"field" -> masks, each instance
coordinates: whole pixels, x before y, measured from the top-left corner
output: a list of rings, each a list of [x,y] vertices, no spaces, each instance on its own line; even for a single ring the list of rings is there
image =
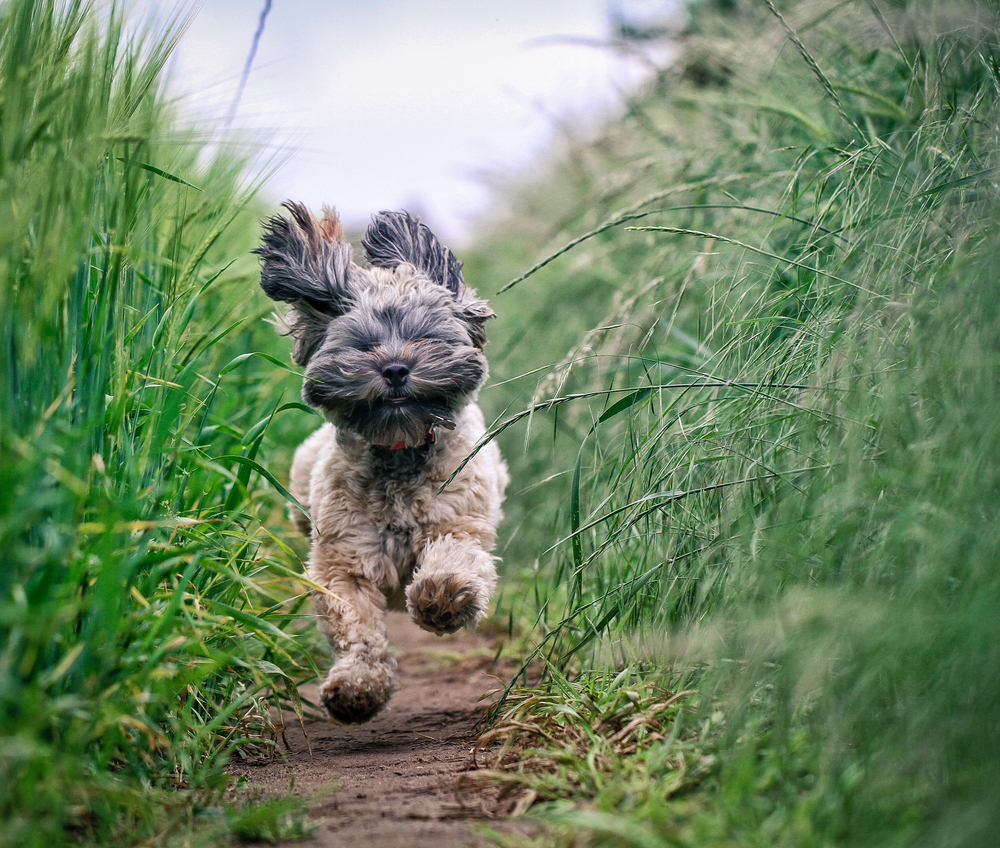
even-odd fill
[[[699,6],[681,60],[629,103],[627,120],[557,158],[545,181],[522,185],[475,267],[499,289],[550,257],[555,259],[493,300],[501,319],[493,338],[494,378],[511,382],[484,393],[521,490],[512,496],[506,560],[518,583],[507,588],[497,614],[549,668],[539,689],[512,692],[497,721],[496,778],[547,803],[534,807],[570,844],[651,845],[989,844],[996,831],[997,575],[997,288],[989,264],[996,251],[997,22],[993,11],[976,4],[792,4],[742,3]]]
[[[294,379],[265,357],[275,335],[263,320],[271,306],[256,291],[254,180],[244,145],[203,161],[195,133],[180,131],[167,108],[159,77],[176,35],[128,31],[120,18],[98,19],[82,4],[10,2],[0,17],[0,280],[2,430],[0,434],[0,724],[0,808],[5,844],[48,845],[77,841],[102,845],[139,841],[200,806],[220,806],[224,761],[244,747],[270,743],[264,697],[285,690],[290,674],[307,673],[311,662],[289,634],[302,608],[304,587],[289,578],[289,563],[265,558],[262,516],[278,511],[277,500],[258,497],[267,476],[256,457],[269,426],[299,406]]]
[[[490,629],[534,677],[510,688],[482,741],[486,780],[544,825],[537,845],[723,846],[990,845],[1000,829],[1000,462],[1000,308],[997,173],[1000,20],[989,2],[707,0],[693,7],[680,58],[629,99],[625,113],[589,142],[569,141],[503,190],[503,208],[464,252],[465,275],[501,316],[490,328],[492,380],[481,399],[513,472],[500,543],[504,576]],[[283,516],[289,449],[314,425],[256,282],[260,174],[251,139],[205,149],[206,131],[182,130],[162,91],[161,70],[178,30],[140,35],[82,5],[8,0],[0,17],[0,391],[0,819],[10,845],[133,844],[167,835],[246,833],[225,795],[225,762],[275,744],[267,703],[296,703],[295,686],[324,663],[309,621],[299,544]],[[288,837],[302,828],[281,809]]]

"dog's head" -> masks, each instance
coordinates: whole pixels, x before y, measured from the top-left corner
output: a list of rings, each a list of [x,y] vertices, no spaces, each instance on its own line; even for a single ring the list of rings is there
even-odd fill
[[[343,242],[341,224],[330,210],[318,221],[302,204],[285,203],[292,217],[274,216],[265,225],[262,246],[254,251],[262,257],[261,285],[270,298],[292,305],[285,321],[294,340],[293,359],[305,368],[303,398],[337,426],[348,429],[375,445],[422,445],[435,422],[448,426],[487,378],[484,323],[494,315],[488,305],[464,285],[460,264],[426,227],[403,212],[383,212],[376,215],[362,243],[372,268],[363,268],[351,262],[351,246]]]

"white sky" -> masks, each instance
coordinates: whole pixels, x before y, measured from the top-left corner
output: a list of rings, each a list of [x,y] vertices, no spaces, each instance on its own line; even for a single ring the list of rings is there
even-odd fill
[[[646,73],[641,61],[625,59],[609,50],[571,44],[530,45],[533,40],[558,35],[604,40],[608,37],[609,0],[325,0],[275,0],[234,123],[235,127],[274,129],[276,143],[288,153],[288,160],[266,187],[275,200],[296,199],[315,207],[334,204],[347,222],[363,223],[375,210],[407,208],[422,215],[445,238],[461,238],[471,217],[487,208],[489,197],[482,173],[505,173],[529,165],[553,134],[555,120],[584,125],[612,109],[620,92],[632,88]],[[228,113],[256,28],[264,0],[203,0],[175,55],[172,75],[185,115],[217,120]],[[676,0],[616,0],[615,7],[640,18],[677,7]],[[137,0],[138,13],[153,7],[168,13],[173,5],[165,0]]]

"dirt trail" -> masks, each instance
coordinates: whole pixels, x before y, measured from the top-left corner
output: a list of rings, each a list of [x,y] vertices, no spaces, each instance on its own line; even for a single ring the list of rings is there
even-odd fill
[[[305,722],[311,753],[295,715],[286,712],[287,762],[277,761],[260,765],[237,764],[232,773],[245,775],[252,789],[279,796],[287,793],[290,775],[294,775],[294,794],[310,799],[311,815],[322,820],[310,841],[287,844],[320,848],[347,846],[354,848],[447,848],[483,844],[472,825],[488,821],[492,828],[509,831],[518,825],[491,817],[490,796],[459,783],[459,776],[471,767],[471,749],[476,727],[489,705],[482,695],[503,685],[499,677],[487,673],[494,655],[482,637],[465,631],[441,638],[420,630],[402,613],[389,613],[389,632],[399,663],[400,687],[385,710],[365,725],[341,726],[318,720]],[[317,703],[315,687],[304,687],[302,695]]]

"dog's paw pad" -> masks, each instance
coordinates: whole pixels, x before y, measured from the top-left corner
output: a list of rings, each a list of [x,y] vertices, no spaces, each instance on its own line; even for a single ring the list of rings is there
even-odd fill
[[[421,582],[417,596],[412,599],[411,608],[412,617],[421,628],[439,634],[452,633],[474,621],[481,611],[475,591],[457,578],[445,577],[444,579],[428,578]]]

